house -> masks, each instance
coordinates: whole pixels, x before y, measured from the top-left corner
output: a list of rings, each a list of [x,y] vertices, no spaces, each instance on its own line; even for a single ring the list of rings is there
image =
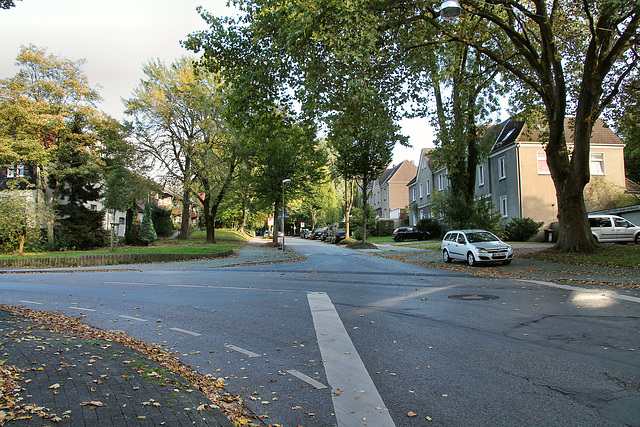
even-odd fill
[[[422,149],[418,163],[416,176],[407,184],[409,192],[410,210],[409,219],[411,225],[416,225],[422,218],[432,218],[431,205],[433,195],[449,186],[446,168],[443,167],[437,168],[430,157],[430,155],[433,149]]]
[[[557,201],[555,188],[547,163],[540,129],[531,129],[522,121],[510,119],[487,132],[497,135],[486,164],[488,179],[484,184],[490,186],[483,191],[490,195],[495,205],[505,219],[530,217],[536,221],[542,222],[547,226],[551,223],[557,221]],[[584,192],[589,192],[589,187],[599,185],[624,191],[626,184],[624,168],[624,143],[599,118],[594,125],[590,147],[590,162],[591,180]],[[567,141],[571,141],[573,133],[571,119],[565,118],[565,133]],[[477,186],[482,187],[479,180]],[[573,147],[569,144],[569,151]]]
[[[398,219],[402,218],[406,213],[406,208],[409,204],[409,195],[407,189],[407,184],[416,176],[417,168],[412,162],[405,160],[399,164],[385,170],[379,179],[372,182],[368,187],[368,202],[374,209],[379,218]]]
[[[557,202],[555,189],[546,160],[546,154],[541,138],[541,129],[531,129],[522,121],[510,119],[487,130],[487,143],[492,144],[488,158],[477,166],[475,197],[489,197],[507,222],[512,218],[531,218],[544,224],[544,229],[557,220]],[[594,126],[591,141],[591,180],[584,192],[595,186],[600,186],[622,192],[629,188],[624,171],[624,143],[605,124],[602,120],[598,119]],[[445,169],[435,170],[429,158],[430,150],[423,149],[420,156],[418,173],[409,186],[412,214],[409,221],[414,226],[421,218],[431,218],[430,200],[434,192],[449,187]],[[567,141],[571,141],[572,134],[571,119],[567,118],[565,122],[565,132]]]

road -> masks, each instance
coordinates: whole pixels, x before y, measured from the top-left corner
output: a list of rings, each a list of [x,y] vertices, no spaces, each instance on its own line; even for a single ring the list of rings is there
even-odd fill
[[[640,425],[640,299],[623,297],[611,291],[576,290],[500,278],[483,278],[407,264],[315,241],[287,238],[287,245],[307,258],[294,263],[218,268],[172,269],[170,263],[156,270],[79,273],[0,274],[0,299],[3,303],[85,317],[84,321],[99,328],[125,330],[132,336],[176,350],[181,360],[203,373],[225,378],[227,391],[243,396],[248,406],[268,424],[291,426],[391,426]]]

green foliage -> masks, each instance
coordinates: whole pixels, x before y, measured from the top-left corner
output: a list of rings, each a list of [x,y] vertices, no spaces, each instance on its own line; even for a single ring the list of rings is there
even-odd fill
[[[469,204],[463,194],[455,193],[449,187],[433,196],[432,207],[433,213],[437,218],[441,218],[442,223],[448,226],[449,229],[465,229],[476,228],[488,230],[498,235],[502,235],[503,231],[502,224],[503,220],[501,215],[497,210],[489,198],[474,199]]]
[[[377,235],[380,236],[391,236],[393,232],[395,229],[395,222],[394,220],[390,220],[386,219],[388,220],[378,220],[377,223]]]
[[[172,235],[174,230],[174,226],[173,221],[171,215],[171,210],[166,210],[161,208],[157,206],[152,206],[151,211],[151,215],[154,229],[158,237],[168,237]]]
[[[57,216],[55,225],[56,229],[55,238],[52,249],[57,250],[78,249],[82,250],[106,246],[107,242],[108,234],[102,227],[105,213],[104,210],[98,211],[91,210],[81,205],[69,204],[65,205],[58,205],[56,210]]]
[[[362,208],[356,208],[358,207],[352,209],[352,214],[350,222],[351,229],[353,232],[353,237],[358,240],[362,240],[363,234],[363,212]],[[367,222],[366,226],[367,232],[367,236],[372,236],[376,229],[376,225],[375,221],[371,220]],[[371,219],[375,219],[376,215],[375,211],[372,206],[367,205],[367,218]]]
[[[139,223],[137,212],[137,207],[127,209],[126,214],[125,244],[129,245],[138,245]]]
[[[444,226],[437,220],[432,218],[423,218],[417,223],[417,227],[420,231],[429,233],[429,239],[436,239],[442,237],[446,231]]]
[[[29,208],[25,200],[21,198],[3,194],[3,196],[0,200],[0,230],[0,252],[12,252],[19,249],[21,242],[26,246],[32,246],[38,242],[39,238],[39,230],[34,222],[29,220]]]
[[[527,241],[538,233],[539,229],[544,225],[544,222],[536,222],[531,218],[513,218],[510,222],[505,225],[504,235],[506,239],[510,241],[521,242]]]
[[[142,222],[141,221],[138,237],[139,242],[144,246],[146,246],[156,240],[157,236],[151,216],[151,210],[148,204],[145,207]]]

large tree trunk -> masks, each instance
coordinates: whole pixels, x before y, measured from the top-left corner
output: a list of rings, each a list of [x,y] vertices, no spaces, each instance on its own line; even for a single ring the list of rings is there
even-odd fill
[[[274,244],[278,244],[278,234],[280,223],[281,220],[278,217],[280,210],[280,200],[276,200],[274,204],[274,217],[273,215],[274,221],[273,231],[272,242]]]
[[[367,234],[367,187],[369,182],[366,176],[362,179],[363,185],[363,190],[362,194],[363,206],[363,233],[362,240],[363,246],[366,242]]]
[[[191,179],[191,165],[190,158],[188,155],[185,160],[184,171],[182,206],[181,224],[180,233],[177,239],[182,239],[186,240],[189,236],[190,214]]]
[[[355,182],[345,177],[345,238],[349,238],[350,234],[350,213],[352,209],[354,200],[354,192]]]
[[[589,253],[595,251],[596,245],[591,232],[584,201],[584,189],[590,178],[589,165],[590,151],[589,137],[592,126],[581,127],[577,121],[574,136],[574,147],[571,162],[569,157],[564,130],[564,117],[549,120],[550,138],[546,148],[547,160],[555,187],[558,206],[558,216],[560,233],[556,248],[566,251],[571,251]]]

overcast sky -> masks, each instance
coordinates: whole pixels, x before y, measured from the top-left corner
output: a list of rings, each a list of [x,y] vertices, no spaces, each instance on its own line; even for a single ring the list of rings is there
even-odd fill
[[[0,12],[0,79],[16,75],[15,59],[22,45],[32,44],[42,48],[46,47],[50,53],[72,60],[84,59],[88,62],[83,67],[91,85],[97,87],[104,100],[99,108],[117,119],[124,119],[122,98],[127,98],[143,76],[142,65],[155,57],[169,64],[179,57],[192,54],[180,46],[180,40],[184,40],[189,33],[207,28],[205,23],[195,10],[198,5],[218,16],[235,14],[235,10],[226,8],[226,0],[114,0],[108,1],[82,0],[15,0],[16,7]],[[394,150],[394,163],[404,160],[418,161],[419,149],[432,146],[433,135],[425,120],[403,120],[403,132],[410,137],[413,149],[398,147]]]

